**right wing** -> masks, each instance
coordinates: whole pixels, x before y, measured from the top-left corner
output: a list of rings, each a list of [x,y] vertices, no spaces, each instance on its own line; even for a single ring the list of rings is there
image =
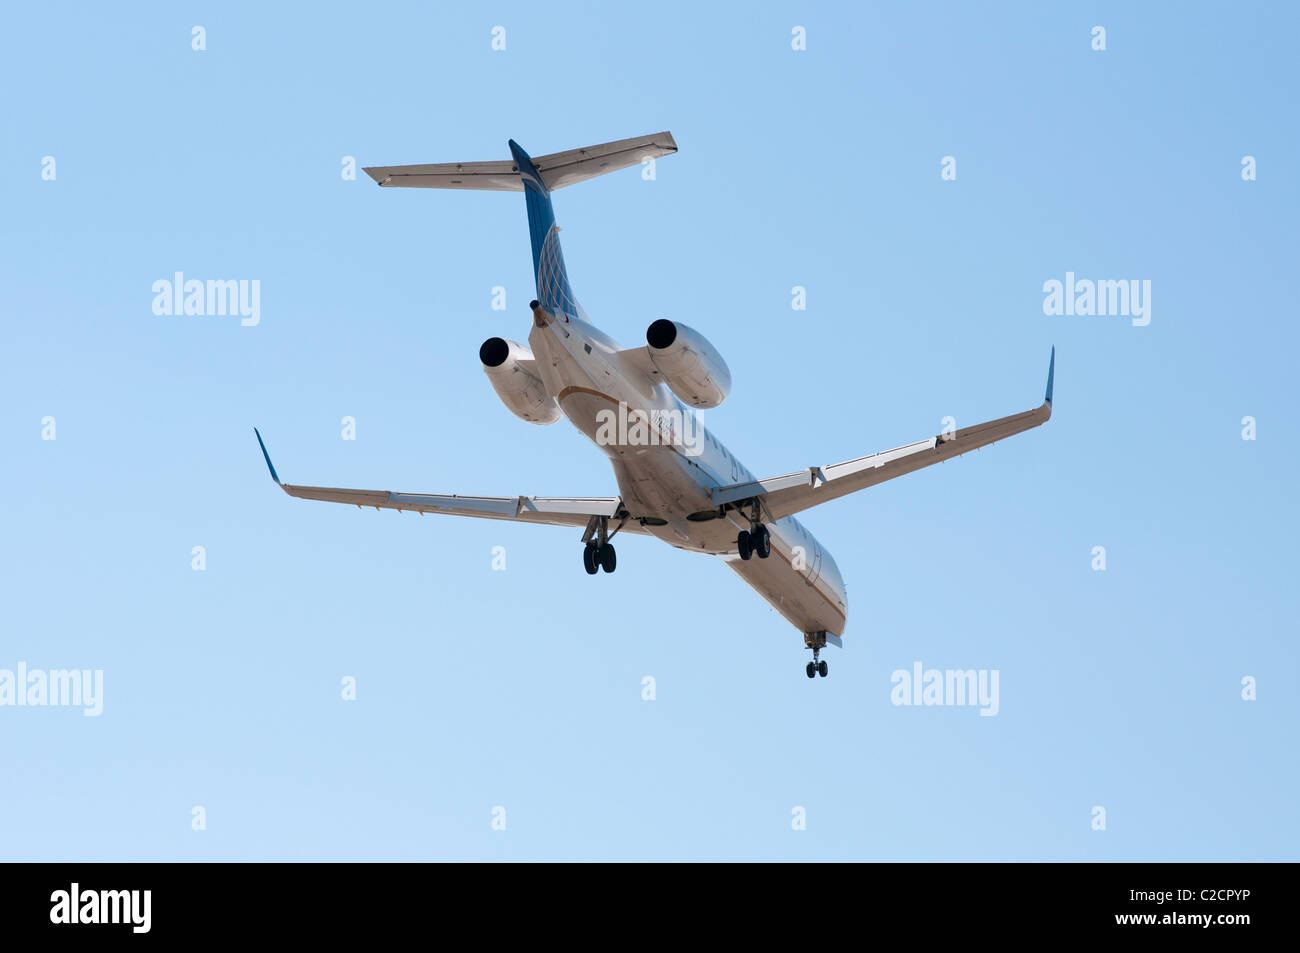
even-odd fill
[[[778,519],[957,456],[1041,425],[1051,418],[1055,353],[1053,347],[1044,402],[1037,408],[933,437],[910,445],[823,467],[813,467],[785,476],[715,488],[712,492],[712,501],[716,507],[757,499],[772,519]]]
[[[645,529],[639,522],[630,519],[619,498],[559,498],[530,496],[500,497],[404,493],[387,491],[292,485],[281,483],[259,433],[255,427],[255,433],[273,480],[289,495],[301,499],[350,504],[360,507],[475,517],[547,525],[590,528],[594,519],[628,520],[618,528],[623,532],[645,534]]]

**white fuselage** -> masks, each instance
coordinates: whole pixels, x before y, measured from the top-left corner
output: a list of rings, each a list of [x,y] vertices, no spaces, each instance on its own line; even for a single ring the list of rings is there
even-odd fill
[[[562,316],[536,319],[528,340],[544,384],[566,417],[610,458],[625,508],[653,535],[681,549],[720,556],[793,625],[808,633],[844,634],[847,608],[845,585],[833,559],[794,517],[765,522],[771,537],[771,558],[742,560],[738,555],[737,534],[750,526],[748,516],[730,508],[722,518],[710,495],[713,488],[756,479],[673,395],[665,383],[651,384],[643,373],[625,363],[618,344],[587,322]],[[653,439],[644,439],[645,428],[610,428],[608,422],[618,415],[652,421]],[[685,417],[687,435],[678,432]]]

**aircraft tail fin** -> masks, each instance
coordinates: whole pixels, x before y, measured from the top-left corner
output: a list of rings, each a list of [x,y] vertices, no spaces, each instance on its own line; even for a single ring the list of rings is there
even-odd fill
[[[542,309],[554,316],[582,317],[583,313],[572,292],[564,262],[549,189],[540,171],[531,158],[513,139],[509,144],[525,194],[538,301]]]
[[[532,158],[512,140],[508,143],[514,160],[503,161],[376,167],[364,169],[380,186],[510,191],[524,191],[526,198],[538,300],[542,308],[554,315],[583,316],[567,278],[550,196],[554,190],[678,151],[671,132],[658,133]]]

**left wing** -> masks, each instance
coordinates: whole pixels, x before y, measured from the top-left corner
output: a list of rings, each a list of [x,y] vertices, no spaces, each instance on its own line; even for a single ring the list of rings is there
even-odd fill
[[[292,485],[281,483],[259,433],[255,427],[255,433],[272,478],[288,495],[302,499],[351,504],[361,507],[453,515],[589,529],[595,519],[626,520],[619,528],[622,532],[645,534],[645,530],[637,520],[632,520],[618,498],[562,498],[529,496],[499,497],[406,493],[387,491]]]
[[[933,437],[910,445],[823,467],[812,467],[785,476],[718,487],[711,491],[714,506],[757,501],[772,519],[780,519],[817,505],[963,454],[1041,425],[1051,419],[1055,354],[1053,347],[1044,402],[1037,408]]]

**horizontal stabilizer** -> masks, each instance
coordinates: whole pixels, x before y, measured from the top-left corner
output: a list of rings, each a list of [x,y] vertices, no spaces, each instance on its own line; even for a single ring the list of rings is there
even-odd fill
[[[553,190],[676,152],[677,146],[670,132],[657,133],[533,158],[533,162],[548,191]],[[524,191],[517,163],[510,160],[376,167],[368,167],[364,169],[380,186],[479,190]]]

